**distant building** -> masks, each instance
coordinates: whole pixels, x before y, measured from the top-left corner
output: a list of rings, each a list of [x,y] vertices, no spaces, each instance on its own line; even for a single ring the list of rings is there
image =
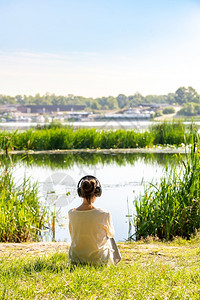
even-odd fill
[[[85,105],[25,105],[23,106],[18,106],[17,110],[21,112],[22,113],[41,113],[39,114],[48,113],[58,112],[73,111],[82,111],[85,109]]]

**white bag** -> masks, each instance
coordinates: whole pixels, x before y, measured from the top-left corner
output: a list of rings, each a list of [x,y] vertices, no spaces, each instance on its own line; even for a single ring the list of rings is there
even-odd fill
[[[110,238],[111,245],[112,247],[113,252],[114,250],[113,254],[114,262],[116,265],[119,261],[120,263],[121,258],[121,254],[120,253],[117,245],[114,239],[115,238]]]

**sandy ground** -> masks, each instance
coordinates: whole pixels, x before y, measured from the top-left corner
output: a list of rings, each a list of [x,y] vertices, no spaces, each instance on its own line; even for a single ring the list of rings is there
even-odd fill
[[[161,121],[172,120],[176,115],[176,113],[172,113],[174,114],[168,114],[164,115],[154,118],[155,121]]]
[[[33,256],[39,256],[56,252],[68,252],[69,247],[69,243],[63,242],[34,242],[30,243],[0,243],[0,257],[5,256],[3,255],[22,256],[26,255]]]
[[[176,245],[165,243],[148,243],[129,242],[125,243],[118,243],[118,247],[120,251],[122,258],[122,262],[129,265],[134,265],[134,263],[140,261],[140,263],[145,265],[149,262],[153,260],[153,261],[171,265],[180,270],[183,266],[183,262],[187,266],[189,261],[190,265],[191,265],[196,263],[199,259],[200,247],[200,243],[189,244],[181,245]],[[69,244],[65,242],[34,242],[32,243],[0,243],[0,259],[6,259],[7,261],[24,257],[25,258],[30,259],[31,258],[42,257],[54,254],[55,252],[60,253],[68,253],[69,248]]]
[[[49,254],[52,254],[56,252],[68,252],[70,244],[66,242],[30,242],[28,243],[0,243],[0,257],[9,256],[21,257],[22,256],[41,256]],[[137,255],[143,253],[143,254],[162,253],[162,251],[171,253],[171,251],[176,249],[179,251],[185,249],[189,250],[194,247],[199,249],[199,245],[188,246],[184,247],[183,245],[177,246],[172,245],[163,243],[140,243],[136,242],[128,243],[130,242],[125,243],[121,242],[117,243],[120,250],[123,254],[125,258],[127,254],[134,254],[137,258]]]

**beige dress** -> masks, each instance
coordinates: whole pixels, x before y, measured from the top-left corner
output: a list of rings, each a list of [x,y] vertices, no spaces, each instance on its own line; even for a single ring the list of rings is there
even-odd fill
[[[75,209],[71,209],[68,213],[69,217],[69,230],[71,238],[71,245],[69,251],[69,260],[73,263],[105,264],[113,264],[113,251],[111,245],[110,238],[114,237],[114,230],[110,213],[98,208],[94,208],[96,209],[80,211]]]

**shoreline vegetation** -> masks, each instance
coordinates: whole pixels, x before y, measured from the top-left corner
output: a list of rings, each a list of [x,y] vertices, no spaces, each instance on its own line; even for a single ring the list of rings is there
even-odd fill
[[[139,132],[135,130],[123,129],[110,130],[106,129],[100,130],[93,128],[89,129],[81,128],[77,129],[67,126],[63,126],[60,124],[54,123],[45,126],[27,130],[22,132],[14,131],[0,131],[0,151],[4,150],[6,152],[14,150],[18,151],[21,150],[31,151],[54,150],[67,150],[84,149],[92,151],[93,149],[97,150],[106,149],[126,149],[149,148],[158,145],[166,146],[167,145],[172,145],[177,147],[183,145],[187,145],[191,143],[191,136],[193,131],[196,130],[194,123],[187,127],[180,121],[170,121],[172,122],[165,121],[165,122],[152,125],[147,131]]]
[[[15,242],[38,241],[41,239],[41,233],[45,228],[47,221],[48,212],[46,207],[41,204],[38,193],[38,188],[37,183],[32,183],[29,178],[24,177],[22,183],[15,184],[14,177],[10,166],[6,165],[0,174],[0,242]]]
[[[170,169],[166,165],[166,173],[160,180],[158,184],[151,183],[146,188],[143,195],[141,195],[136,199],[134,203],[136,211],[136,215],[133,221],[135,228],[135,234],[132,235],[138,240],[151,236],[157,237],[162,240],[172,240],[174,237],[179,236],[189,239],[200,227],[200,167],[199,152],[198,133],[193,131],[192,144],[189,153],[186,153],[185,157],[179,154],[179,164],[177,163]]]
[[[173,242],[161,242],[155,239],[148,239],[133,243],[117,243],[122,255],[122,261],[118,264],[114,266],[93,267],[91,266],[78,266],[72,269],[68,264],[68,244],[63,242],[33,243],[0,243],[0,298],[5,300],[16,299],[133,299],[137,300],[150,299],[173,299],[198,300],[200,289],[200,277],[199,273],[200,263],[199,257],[200,249],[200,234],[188,241],[177,237]]]

